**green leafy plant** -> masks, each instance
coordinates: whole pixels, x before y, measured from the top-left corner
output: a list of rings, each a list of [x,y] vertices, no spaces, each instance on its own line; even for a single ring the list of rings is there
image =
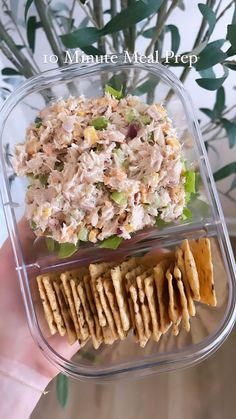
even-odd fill
[[[61,373],[59,373],[56,378],[56,389],[57,399],[59,403],[62,408],[65,408],[68,400],[69,388],[69,381],[67,376]]]

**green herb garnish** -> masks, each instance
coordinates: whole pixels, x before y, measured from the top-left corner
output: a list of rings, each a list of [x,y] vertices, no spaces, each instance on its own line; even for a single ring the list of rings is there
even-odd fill
[[[124,238],[120,237],[114,235],[102,241],[100,245],[98,246],[101,248],[114,249],[114,250],[118,248],[121,243],[122,243],[123,239]]]
[[[112,193],[111,192],[111,197],[113,201],[117,203],[117,204],[123,206],[121,205],[126,205],[127,203],[127,198],[125,193],[124,192],[120,192],[116,191]]]
[[[33,220],[31,220],[30,223],[32,229],[35,230],[37,227],[37,225],[35,221]]]
[[[183,222],[184,221],[192,218],[192,213],[190,209],[186,207],[183,209],[182,218]]]
[[[55,164],[54,169],[59,171],[60,173],[64,168],[64,163],[62,161],[59,161],[55,162]]]
[[[38,178],[41,184],[44,188],[47,186],[48,180],[48,175],[39,175]]]
[[[36,128],[40,128],[42,124],[42,119],[40,117],[36,117],[34,123],[35,121],[35,124]]]
[[[188,193],[195,193],[195,172],[191,170],[186,170],[184,175],[185,177],[185,192]]]
[[[115,89],[111,86],[107,85],[105,85],[105,92],[110,94],[114,97],[119,100],[120,99],[123,97],[123,87],[122,85],[119,91]]]
[[[108,119],[103,116],[99,117],[97,117],[92,119],[91,124],[95,129],[100,130],[106,129],[108,124]]]
[[[76,243],[78,244],[74,245],[73,243],[64,243],[60,244],[60,247],[58,253],[58,258],[67,258],[73,255],[79,248],[79,242]]]
[[[171,225],[171,222],[167,222],[162,219],[158,216],[157,218],[156,216],[156,220],[155,225],[160,228],[161,228]]]

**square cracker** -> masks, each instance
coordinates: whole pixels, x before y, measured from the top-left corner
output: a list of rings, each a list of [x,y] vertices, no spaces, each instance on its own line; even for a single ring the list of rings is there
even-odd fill
[[[103,279],[103,285],[106,296],[108,300],[111,312],[113,316],[117,331],[118,335],[121,340],[124,340],[127,335],[127,333],[123,330],[120,316],[119,307],[118,307],[115,295],[115,291],[110,277],[107,277]]]
[[[169,301],[169,315],[170,319],[173,323],[173,333],[176,337],[179,333],[179,331],[178,326],[181,320],[181,309],[180,302],[179,293],[175,279],[173,275],[173,266],[172,266],[167,269],[166,276],[166,278],[168,283]]]
[[[78,283],[77,288],[78,292],[83,308],[85,314],[86,322],[87,322],[92,341],[93,345],[95,349],[98,349],[101,343],[102,343],[102,339],[100,340],[97,339],[95,322],[92,311],[91,310],[88,298],[86,293],[84,280],[82,280]]]
[[[132,325],[135,337],[138,334],[138,339],[140,334],[139,334],[137,329],[136,318],[137,317],[139,321],[139,325],[140,333],[142,333],[141,330],[142,330],[139,316],[135,316],[134,303],[132,297],[131,298],[130,288],[133,283],[135,283],[136,277],[136,276],[141,274],[146,268],[142,265],[140,265],[135,267],[126,273],[125,276],[124,281],[127,294],[129,309]],[[135,290],[134,289],[133,292],[133,296],[135,292]],[[145,337],[144,335],[143,340],[144,342]]]
[[[133,304],[134,315],[136,330],[137,330],[138,340],[141,347],[145,347],[145,346],[148,341],[148,339],[145,334],[145,330],[143,321],[142,316],[140,310],[138,292],[138,288],[136,283],[134,283],[130,286],[129,290],[130,294]]]
[[[185,266],[183,250],[182,249],[177,247],[175,252],[176,262],[177,265],[181,272],[182,282],[183,282],[188,303],[188,309],[189,313],[191,316],[195,316],[196,312],[196,310],[195,305],[193,300],[189,282],[188,283],[188,279]]]
[[[100,299],[102,307],[106,316],[107,321],[108,325],[110,328],[113,335],[114,339],[117,339],[118,337],[116,327],[111,310],[109,304],[105,291],[104,286],[105,277],[99,277],[96,281],[96,287],[99,294]]]
[[[147,298],[149,308],[151,316],[152,322],[152,331],[153,329],[152,336],[154,341],[158,342],[162,334],[160,325],[159,324],[159,311],[158,302],[155,294],[154,281],[153,275],[150,275],[144,279],[145,290],[145,294]]]
[[[147,298],[145,294],[145,290],[144,279],[149,276],[153,273],[153,270],[154,269],[150,268],[144,272],[136,277],[136,281],[138,289],[139,299],[141,307],[141,311],[144,325],[145,332],[145,336],[149,339],[151,337],[152,333],[152,325],[151,316],[148,304]]]
[[[89,275],[85,275],[83,279],[84,281],[85,290],[89,305],[95,325],[95,332],[96,338],[99,343],[99,345],[102,343],[103,339],[102,329],[99,322],[98,317],[97,310],[95,304],[91,286],[91,279]]]
[[[190,248],[193,254],[198,272],[200,288],[200,301],[204,303],[208,304],[212,306],[217,306],[217,301],[215,291],[213,273],[213,268],[211,250],[211,244],[209,238],[201,238],[197,240],[190,240],[189,242]]]
[[[199,301],[200,299],[200,287],[198,273],[196,266],[196,264],[191,250],[189,244],[188,240],[184,240],[181,247],[184,253],[184,257],[185,267],[186,273],[193,297],[194,300]]]
[[[163,334],[167,332],[171,325],[171,319],[170,321],[168,306],[169,308],[169,301],[168,284],[165,275],[168,268],[170,264],[169,260],[164,260],[160,262],[154,267],[153,273],[154,271],[154,278],[156,287],[157,297],[159,305],[160,315],[160,327],[161,331]]]
[[[66,303],[62,290],[63,288],[62,284],[58,281],[54,280],[56,281],[53,281],[53,287],[57,296],[58,301],[61,309],[62,314],[66,329],[68,342],[72,345],[76,340],[76,334],[73,322],[71,318],[69,308]]]
[[[179,290],[181,307],[182,307],[182,314],[183,324],[186,331],[189,332],[190,330],[190,324],[189,320],[190,318],[188,310],[187,298],[186,297],[183,283],[181,279],[181,272],[177,265],[175,265],[174,270],[174,276],[177,282],[177,285]]]
[[[70,308],[71,315],[74,325],[77,336],[77,337],[80,341],[81,337],[84,341],[88,336],[88,333],[87,336],[82,337],[80,326],[78,319],[77,313],[75,308],[75,304],[71,287],[70,280],[73,276],[73,273],[67,271],[67,272],[62,273],[60,276],[61,281],[63,285],[65,294]]]
[[[105,314],[103,310],[102,306],[97,289],[96,288],[96,280],[105,273],[108,268],[109,270],[110,264],[111,263],[107,263],[103,262],[105,263],[90,264],[89,267],[89,271],[91,279],[91,287],[93,294],[98,316],[99,322],[101,326],[106,326],[107,322]]]
[[[40,298],[41,299],[44,311],[45,318],[48,324],[50,331],[52,335],[56,334],[58,330],[57,327],[56,323],[54,319],[53,312],[50,305],[49,301],[46,294],[41,275],[38,275],[36,279],[37,281]]]
[[[84,341],[88,339],[90,334],[89,331],[88,325],[85,318],[85,315],[81,300],[78,294],[78,292],[77,287],[80,280],[77,278],[72,278],[74,279],[70,279],[70,284],[73,298],[76,316],[79,324],[81,337],[82,341]]]
[[[60,306],[57,299],[57,296],[54,290],[52,283],[53,280],[57,280],[60,283],[59,277],[54,274],[50,274],[52,275],[44,275],[42,276],[42,280],[46,294],[50,304],[53,314],[54,319],[58,329],[60,335],[63,336],[65,335],[66,331],[65,325],[61,311]]]

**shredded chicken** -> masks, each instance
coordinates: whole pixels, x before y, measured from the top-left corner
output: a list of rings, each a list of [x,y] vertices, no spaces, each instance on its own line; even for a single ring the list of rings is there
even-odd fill
[[[119,100],[107,93],[103,97],[86,99],[84,96],[61,99],[42,110],[34,123],[27,129],[25,142],[17,145],[13,162],[16,173],[20,176],[29,176],[29,185],[26,195],[26,216],[37,236],[44,235],[51,237],[61,243],[67,242],[76,244],[81,232],[86,232],[86,240],[95,242],[114,235],[129,239],[133,233],[145,227],[154,225],[157,217],[167,221],[172,221],[182,216],[185,200],[182,152],[180,142],[164,107],[159,104],[148,105],[142,102],[136,97],[130,95]]]

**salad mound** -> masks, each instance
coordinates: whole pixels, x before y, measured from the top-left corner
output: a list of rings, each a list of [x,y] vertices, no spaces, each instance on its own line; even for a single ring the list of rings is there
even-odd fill
[[[26,195],[26,216],[37,236],[47,236],[60,243],[69,243],[75,245],[81,240],[95,243],[108,238],[121,240],[130,238],[131,234],[146,227],[155,225],[157,220],[172,221],[183,216],[186,198],[185,184],[186,180],[184,164],[180,142],[164,107],[160,104],[147,105],[137,97],[131,95],[121,98],[115,90],[107,86],[104,96],[95,98],[73,97],[58,100],[40,111],[39,116],[27,129],[25,143],[17,144],[13,164],[18,176],[28,176],[29,184]]]

